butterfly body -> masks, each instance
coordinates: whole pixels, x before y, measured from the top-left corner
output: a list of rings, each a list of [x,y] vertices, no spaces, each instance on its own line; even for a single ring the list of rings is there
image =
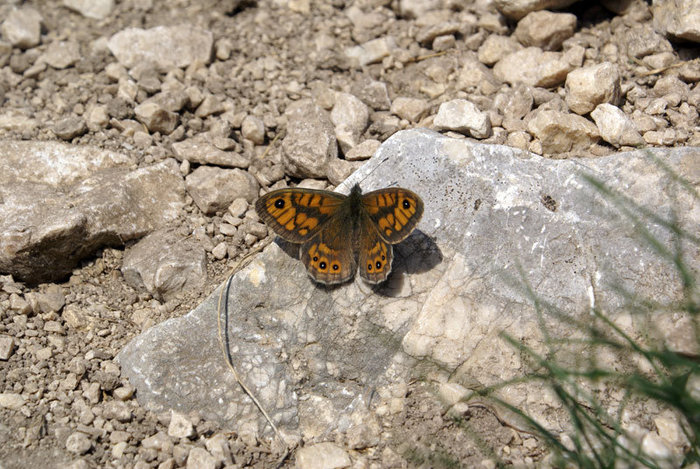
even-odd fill
[[[406,189],[398,188],[387,188],[363,194],[359,185],[355,185],[348,196],[334,192],[308,189],[292,188],[273,191],[259,198],[256,204],[256,212],[278,235],[290,242],[302,244],[301,259],[311,277],[316,281],[327,284],[343,283],[353,277],[359,266],[360,274],[368,283],[379,283],[385,280],[390,273],[393,253],[392,246],[406,238],[414,229],[423,214],[423,203],[418,195]]]

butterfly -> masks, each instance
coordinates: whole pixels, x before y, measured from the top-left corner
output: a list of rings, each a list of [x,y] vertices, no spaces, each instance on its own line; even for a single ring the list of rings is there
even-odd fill
[[[422,199],[412,191],[401,188],[386,188],[363,194],[357,183],[347,195],[328,191],[297,188],[291,188],[275,190],[259,198],[255,205],[257,214],[278,235],[289,242],[301,244],[301,259],[312,279],[322,284],[335,284],[345,282],[354,276],[358,268],[362,278],[373,284],[381,283],[387,278],[391,270],[393,253],[392,246],[408,237],[420,220],[424,209]]]

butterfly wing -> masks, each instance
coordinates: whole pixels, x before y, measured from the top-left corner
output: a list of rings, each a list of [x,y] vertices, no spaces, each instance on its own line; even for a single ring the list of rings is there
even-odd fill
[[[367,282],[374,284],[383,282],[388,276],[391,271],[392,265],[393,252],[392,245],[388,243],[379,235],[376,225],[367,215],[361,217],[360,228],[359,258],[360,274]]]
[[[297,188],[288,188],[272,191],[256,200],[255,208],[259,217],[281,237],[293,243],[303,243],[309,240],[319,233],[338,212],[347,196],[327,191]]]
[[[365,212],[377,229],[378,236],[389,244],[395,244],[406,238],[417,225],[423,214],[424,206],[420,197],[412,191],[401,188],[386,188],[367,193],[362,196],[362,204]]]
[[[342,208],[338,218],[329,223],[310,240],[303,245],[301,252],[301,259],[306,267],[309,274],[315,281],[326,284],[335,284],[345,282],[354,276],[357,266],[353,249],[353,234],[352,225],[341,222],[347,219],[347,214]]]

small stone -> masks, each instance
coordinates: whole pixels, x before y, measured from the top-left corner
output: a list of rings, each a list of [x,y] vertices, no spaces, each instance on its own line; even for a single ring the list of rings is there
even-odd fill
[[[38,60],[44,62],[56,69],[64,69],[70,67],[80,60],[81,56],[80,51],[80,47],[78,43],[74,41],[54,41],[49,44],[46,52]]]
[[[82,135],[87,131],[87,127],[83,119],[77,116],[72,116],[59,120],[52,130],[56,136],[64,140],[69,141],[77,137]]]
[[[564,82],[573,67],[564,57],[561,53],[546,51],[536,47],[527,47],[504,57],[495,64],[493,71],[495,77],[504,82],[512,84],[524,83],[528,85],[547,88],[558,86]]]
[[[296,453],[296,463],[298,469],[331,469],[347,467],[351,465],[351,460],[348,454],[345,450],[333,443],[329,442],[326,442],[303,447],[298,449]]]
[[[111,451],[112,457],[116,459],[120,459],[124,454],[124,453],[128,446],[128,443],[124,441],[120,441],[111,447]]]
[[[111,13],[114,7],[114,0],[63,0],[63,4],[67,7],[77,12],[86,17],[99,20],[107,18]]]
[[[250,160],[239,153],[231,151],[224,151],[205,141],[201,138],[195,137],[178,142],[172,143],[173,153],[177,161],[190,161],[191,163],[206,164],[227,167],[246,168],[250,165]]]
[[[231,456],[231,450],[225,435],[221,433],[218,433],[205,441],[205,446],[207,450],[215,459],[219,463],[227,465],[233,464],[233,460]]]
[[[18,410],[24,405],[25,401],[23,397],[20,394],[8,392],[0,393],[0,407],[1,407],[13,410]]]
[[[392,103],[391,108],[391,112],[396,115],[411,122],[417,122],[426,114],[429,109],[429,105],[427,101],[423,99],[404,97],[396,97]]]
[[[577,19],[575,15],[568,13],[555,13],[544,10],[540,11],[533,11],[520,20],[515,30],[514,35],[523,45],[538,47],[544,50],[553,51],[560,50],[563,42],[574,35],[577,23]]]
[[[265,135],[265,127],[263,121],[256,116],[246,115],[241,124],[241,132],[242,136],[257,145],[261,145],[264,143]]]
[[[555,111],[546,110],[538,112],[534,118],[529,121],[527,130],[541,142],[543,152],[547,154],[558,154],[571,151],[588,150],[599,138],[599,134],[595,125],[581,116]]]
[[[589,113],[599,104],[603,103],[618,104],[621,97],[620,72],[617,66],[608,62],[599,64],[575,70],[568,74],[566,81],[566,103],[572,111],[580,115]]]
[[[217,465],[216,459],[203,448],[196,447],[192,448],[187,458],[186,467],[188,469],[216,469]]]
[[[362,133],[364,132],[368,125],[369,119],[369,108],[359,99],[352,94],[340,92],[336,94],[335,104],[330,114],[330,118],[335,128],[335,134],[342,151],[344,153],[356,146]]]
[[[366,104],[375,110],[389,110],[391,105],[389,97],[386,83],[372,79],[368,77],[364,77],[359,81],[354,83],[351,89],[351,93],[356,96]]]
[[[371,40],[360,45],[346,49],[345,53],[348,58],[358,66],[363,66],[379,62],[386,57],[390,55],[392,51],[396,46],[395,40],[390,36],[385,36],[380,38]]]
[[[197,108],[194,115],[201,118],[206,117],[211,115],[220,114],[226,110],[223,101],[219,98],[215,96],[211,95],[207,95],[200,104]]]
[[[378,149],[381,144],[379,140],[372,139],[368,139],[360,143],[350,150],[344,155],[346,160],[350,161],[354,161],[365,160],[371,158],[375,153]]]
[[[621,110],[612,104],[604,103],[599,105],[591,112],[591,116],[599,130],[602,139],[616,147],[625,146],[637,146],[643,144],[644,141],[635,123]]]
[[[515,41],[511,36],[502,36],[493,34],[488,36],[482,45],[478,48],[478,58],[481,63],[491,66],[506,56],[519,50],[523,47]]]
[[[173,67],[186,67],[195,62],[205,64],[211,60],[213,45],[213,32],[186,25],[179,26],[160,26],[146,30],[138,28],[127,28],[114,34],[108,41],[108,47],[120,63],[127,68],[132,68],[140,63],[149,62],[154,63],[160,70],[167,70]]]
[[[32,312],[32,308],[29,302],[28,302],[22,297],[15,293],[10,294],[10,309],[16,311],[21,314],[28,314]]]
[[[441,104],[433,123],[438,130],[451,130],[464,133],[468,133],[476,138],[488,138],[491,134],[491,123],[488,114],[481,112],[475,104],[463,99],[457,99]]]
[[[168,435],[174,438],[190,438],[195,434],[193,424],[185,415],[173,410],[171,413],[171,417],[168,429]]]
[[[130,399],[133,397],[135,390],[133,386],[127,384],[127,385],[116,388],[113,392],[114,397],[122,401],[125,401]]]
[[[43,330],[47,332],[53,333],[62,334],[65,332],[63,327],[60,322],[56,321],[46,321]]]
[[[654,460],[659,461],[671,461],[674,455],[668,444],[654,432],[649,432],[643,437],[641,448],[643,452]]]
[[[308,177],[318,178],[326,176],[326,168],[329,160],[336,158],[338,151],[334,128],[326,112],[310,100],[303,100],[292,103],[287,109],[285,115],[288,123],[287,134],[282,142],[284,168],[286,173],[291,176],[303,178]]]
[[[446,35],[442,35],[437,37],[433,40],[432,47],[434,51],[439,52],[446,51],[455,47],[456,41],[455,36],[451,34]]]
[[[331,184],[336,185],[340,184],[356,170],[358,169],[361,163],[359,162],[348,161],[340,158],[335,158],[329,162],[327,169],[327,177]]]
[[[14,350],[14,340],[12,337],[4,335],[0,335],[0,360],[7,360],[11,357]]]
[[[438,391],[438,395],[441,401],[448,407],[455,405],[467,396],[469,392],[466,388],[458,383],[452,382],[445,383],[440,383]]]
[[[186,185],[187,191],[200,209],[206,214],[210,214],[224,210],[237,198],[242,198],[251,203],[258,197],[259,185],[257,181],[249,172],[238,169],[225,169],[206,166],[200,166],[186,177]]]
[[[89,107],[85,117],[87,125],[89,129],[94,131],[98,130],[107,126],[109,122],[109,114],[107,113],[107,109],[105,105],[93,105],[95,106]]]
[[[132,417],[132,413],[128,406],[125,402],[119,401],[110,401],[105,403],[104,402],[102,416],[106,419],[114,419],[120,422],[127,422],[131,421]]]
[[[237,198],[230,204],[228,208],[228,212],[234,217],[242,217],[246,212],[248,208],[249,204],[245,198]]]
[[[142,123],[148,128],[150,132],[159,132],[162,134],[170,134],[178,124],[179,118],[178,114],[167,110],[163,108],[157,103],[152,101],[142,103],[134,108],[134,112],[137,120]]]
[[[92,443],[86,434],[79,432],[73,432],[67,439],[65,444],[66,450],[72,453],[77,454],[84,454],[88,452],[92,447]]]
[[[142,440],[142,447],[149,449],[154,449],[166,454],[171,454],[174,447],[173,443],[168,435],[161,431],[158,432],[158,433]]]
[[[224,242],[222,242],[218,244],[212,249],[212,255],[213,255],[215,259],[220,260],[225,258],[227,254],[227,244]]]
[[[52,284],[44,292],[40,292],[28,295],[29,301],[35,313],[55,313],[60,311],[65,305],[65,296],[62,289],[58,285]]]
[[[3,38],[14,46],[24,49],[30,48],[36,46],[40,43],[40,33],[42,18],[38,11],[29,7],[18,9],[11,9],[7,15],[0,28]]]

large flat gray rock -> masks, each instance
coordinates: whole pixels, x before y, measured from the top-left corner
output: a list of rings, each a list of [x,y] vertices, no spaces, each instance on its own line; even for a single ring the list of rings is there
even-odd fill
[[[392,275],[385,284],[374,288],[358,280],[333,288],[316,285],[308,277],[302,264],[291,256],[295,247],[272,244],[234,276],[226,295],[228,310],[222,324],[238,371],[282,429],[309,437],[349,428],[348,415],[365,402],[372,388],[381,391],[415,376],[430,376],[475,390],[527,372],[520,354],[498,335],[503,331],[536,351],[546,351],[542,323],[559,337],[577,337],[581,332],[554,317],[545,316],[541,324],[531,301],[512,280],[522,274],[539,296],[573,318],[588,320],[592,306],[606,312],[615,320],[623,316],[622,327],[639,341],[646,338],[624,310],[625,300],[610,284],[618,282],[654,301],[667,302],[681,298],[681,285],[674,268],[640,240],[633,224],[622,218],[611,200],[600,196],[580,176],[588,173],[664,218],[674,213],[685,228],[700,226],[700,209],[690,195],[643,150],[595,159],[551,160],[502,146],[476,144],[423,130],[399,132],[382,145],[376,155],[338,189],[345,192],[357,181],[366,191],[394,184],[415,190],[425,201],[425,213],[417,231],[397,247]],[[151,409],[197,410],[231,428],[252,427],[262,430],[264,422],[227,369],[217,338],[217,292],[188,315],[161,323],[133,340],[118,356],[124,374],[136,386],[139,403]],[[554,400],[544,400],[541,384],[517,383],[500,390],[503,397],[530,412],[551,429],[566,429],[568,419]],[[700,149],[652,150],[654,156],[697,186],[700,175]],[[683,245],[693,272],[698,272],[698,246]],[[673,243],[667,230],[652,223],[646,227],[666,245]],[[632,417],[640,409],[629,406]],[[609,406],[620,404],[610,397]]]

